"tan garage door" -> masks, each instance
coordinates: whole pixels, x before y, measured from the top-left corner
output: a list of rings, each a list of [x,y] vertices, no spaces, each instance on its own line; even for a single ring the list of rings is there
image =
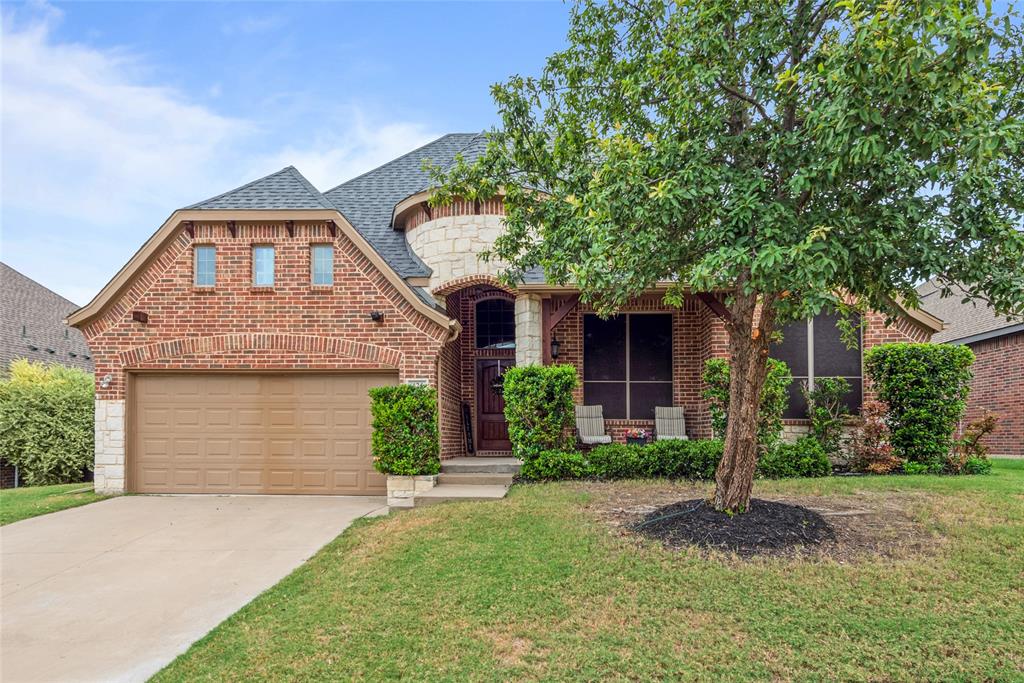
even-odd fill
[[[134,377],[129,458],[131,491],[146,493],[249,493],[378,495],[386,493],[385,478],[373,469],[370,451],[370,421],[368,388],[398,383],[393,374],[295,374],[145,374]]]

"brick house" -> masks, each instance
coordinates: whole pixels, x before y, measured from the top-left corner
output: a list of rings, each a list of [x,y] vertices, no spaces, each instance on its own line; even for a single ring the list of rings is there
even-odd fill
[[[632,302],[610,321],[597,318],[571,289],[546,282],[541,271],[531,271],[515,289],[502,286],[496,276],[502,265],[477,258],[502,230],[502,201],[463,202],[432,209],[424,160],[445,165],[458,153],[470,158],[484,146],[482,134],[451,134],[321,194],[292,167],[174,213],[93,301],[69,318],[87,337],[97,367],[96,489],[109,492],[384,493],[385,479],[371,468],[367,387],[392,383],[425,383],[438,388],[442,458],[504,454],[510,449],[497,380],[512,364],[573,363],[580,373],[579,402],[603,404],[609,430],[619,439],[630,426],[652,427],[655,405],[682,405],[691,438],[711,437],[710,419],[700,394],[703,361],[726,353],[725,327],[698,294],[676,309],[664,304],[657,288]],[[791,328],[778,352],[801,378],[841,375],[853,379],[852,405],[861,401],[861,351],[840,346],[833,318],[822,316]],[[891,328],[873,314],[867,322],[861,347],[899,339],[927,340],[942,324],[927,313],[909,312]],[[787,416],[797,429],[804,415],[795,384]]]
[[[6,375],[11,362],[20,359],[49,364],[58,364],[93,372],[93,364],[85,339],[80,331],[67,325],[64,319],[77,309],[77,305],[7,265],[0,262],[0,375]],[[17,469],[3,460],[0,453],[0,488],[10,488],[18,485]]]
[[[945,321],[945,328],[932,337],[935,342],[966,345],[974,352],[976,359],[972,368],[974,373],[964,424],[980,418],[988,411],[1000,416],[996,430],[985,439],[993,455],[1024,456],[1024,320],[997,316],[985,302],[979,301],[962,302],[962,296],[941,298],[934,283],[928,282],[918,288],[923,309]]]

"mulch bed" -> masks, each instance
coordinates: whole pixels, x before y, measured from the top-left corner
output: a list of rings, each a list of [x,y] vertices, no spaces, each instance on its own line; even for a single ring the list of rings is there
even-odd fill
[[[710,527],[694,541],[666,538],[668,530],[659,530],[660,536],[636,530],[639,524],[664,514],[662,510],[675,507],[691,507],[711,494],[711,487],[681,481],[644,484],[617,482],[579,482],[578,487],[592,496],[585,508],[597,519],[608,525],[610,532],[624,540],[652,539],[664,544],[669,550],[682,551],[689,549],[722,557],[732,555],[743,561],[764,557],[804,558],[810,560],[828,560],[840,563],[855,563],[875,556],[895,559],[924,556],[934,553],[946,540],[931,530],[925,529],[906,512],[909,504],[925,495],[911,492],[861,492],[851,495],[770,495],[770,502],[799,508],[822,518],[833,531],[832,535],[821,535],[816,542],[758,546],[756,551],[733,551],[711,543],[713,536],[702,542]],[[719,515],[709,508],[700,513]],[[738,515],[732,521],[748,522]],[[702,521],[691,515],[691,524]]]
[[[765,554],[781,554],[795,547],[817,546],[836,539],[835,530],[821,514],[801,506],[752,498],[750,509],[742,514],[730,515],[717,511],[705,499],[693,499],[679,502],[656,509],[633,527],[634,531],[647,537],[659,540],[671,549],[689,546],[733,552],[743,557]]]

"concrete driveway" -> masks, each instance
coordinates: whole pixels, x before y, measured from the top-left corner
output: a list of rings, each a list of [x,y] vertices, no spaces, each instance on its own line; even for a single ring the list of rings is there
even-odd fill
[[[232,613],[292,571],[356,519],[386,509],[386,499],[375,497],[267,496],[130,496],[116,498],[11,524],[0,529],[2,556],[0,590],[0,678],[6,683],[25,681],[139,681],[148,678]]]

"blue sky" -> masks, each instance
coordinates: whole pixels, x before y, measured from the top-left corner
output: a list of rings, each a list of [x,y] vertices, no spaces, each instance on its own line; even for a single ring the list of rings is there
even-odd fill
[[[559,2],[336,3],[51,3],[2,4],[2,178],[0,259],[79,304],[87,303],[173,210],[292,164],[323,190],[448,132],[483,130],[497,122],[488,86],[515,73],[538,73],[546,56],[563,45],[569,9]]]

